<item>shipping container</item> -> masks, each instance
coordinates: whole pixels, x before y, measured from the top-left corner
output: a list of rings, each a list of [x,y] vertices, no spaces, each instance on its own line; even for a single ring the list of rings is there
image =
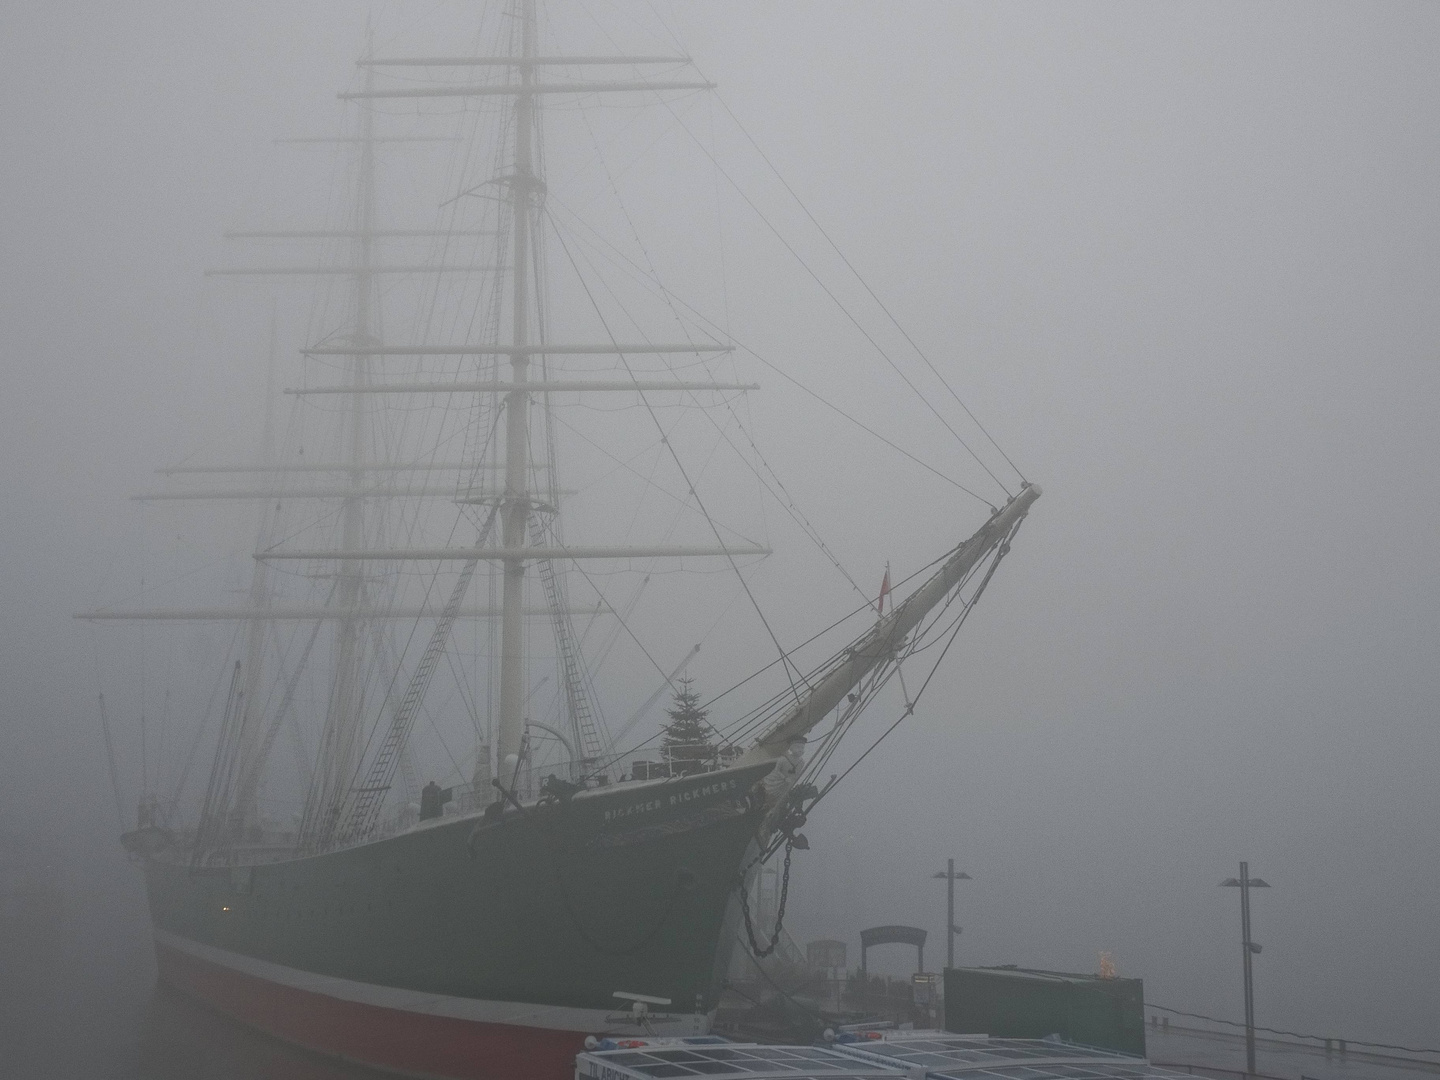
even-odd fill
[[[945,971],[945,1028],[954,1033],[985,1033],[995,1036],[1030,1039],[1058,1036],[1070,1042],[1109,1049],[1144,1057],[1145,1043],[1143,980],[1004,967],[1000,968],[953,968]]]

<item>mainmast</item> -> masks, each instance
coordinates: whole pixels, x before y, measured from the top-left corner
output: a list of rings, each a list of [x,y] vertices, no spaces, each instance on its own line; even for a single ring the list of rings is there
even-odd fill
[[[513,246],[511,274],[513,301],[510,363],[513,388],[507,393],[505,407],[506,433],[505,491],[501,507],[503,546],[513,552],[525,545],[530,508],[528,487],[529,393],[524,384],[528,381],[530,312],[528,282],[532,239],[531,218],[532,195],[541,188],[533,166],[532,138],[535,121],[536,0],[519,0],[520,40],[519,82],[515,106],[515,154],[510,181]],[[507,783],[520,755],[524,721],[524,640],[523,595],[525,559],[514,557],[503,560],[502,621],[498,737],[498,761]]]

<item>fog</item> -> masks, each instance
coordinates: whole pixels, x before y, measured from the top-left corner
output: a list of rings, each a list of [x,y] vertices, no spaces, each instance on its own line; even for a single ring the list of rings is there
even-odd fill
[[[905,922],[930,929],[929,964],[944,955],[944,859],[974,876],[957,887],[958,962],[1096,971],[1102,949],[1158,1003],[1219,1017],[1240,1016],[1238,897],[1216,886],[1244,860],[1274,887],[1254,900],[1258,1021],[1306,1033],[1434,1045],[1440,1008],[1440,787],[1440,579],[1435,572],[1440,225],[1437,209],[1440,10],[1425,4],[696,3],[552,4],[546,32],[581,50],[686,51],[720,91],[597,122],[615,177],[557,148],[549,167],[558,207],[587,206],[614,184],[638,186],[634,225],[665,281],[743,343],[989,501],[1000,492],[774,237],[770,221],[1013,489],[1014,473],[935,383],[756,152],[749,136],[1043,496],[919,708],[818,809],[796,863],[788,926],[797,941],[841,937],[857,961],[860,927]],[[240,509],[184,517],[131,503],[173,461],[248,459],[261,426],[269,320],[275,318],[283,385],[303,377],[297,353],[318,324],[308,284],[236,284],[202,276],[207,267],[313,259],[226,243],[225,229],[314,227],[343,195],[344,160],[273,140],[344,132],[368,15],[355,3],[11,4],[0,15],[0,338],[7,389],[0,396],[0,812],[7,841],[58,867],[66,897],[66,942],[53,984],[25,1004],[32,1058],[80,1076],[132,1053],[153,974],[141,877],[121,854],[95,695],[111,704],[127,812],[139,790],[138,714],[208,693],[220,661],[209,639],[76,623],[72,613],[193,585],[254,537]],[[915,571],[979,525],[985,507],[825,409],[766,367],[737,354],[756,442],[816,531],[865,590]],[[779,553],[746,576],[782,644],[793,646],[859,602],[854,591],[775,504],[707,472],[700,488],[741,532],[757,527]],[[636,626],[666,669],[708,633],[692,675],[712,694],[776,655],[733,583],[701,578],[705,613],[642,612]],[[369,15],[377,54],[480,50],[475,4],[375,5]],[[382,166],[388,209],[422,225],[457,181],[442,152],[422,150]],[[655,687],[655,671],[631,655],[598,685],[621,719]],[[850,761],[894,719],[891,699],[855,734]],[[582,492],[577,513],[600,534],[623,524]],[[209,581],[209,603],[235,601],[233,568]],[[579,340],[595,326],[557,314],[558,337]],[[872,968],[902,974],[910,956],[876,951]],[[552,251],[558,303],[577,295]],[[547,132],[586,131],[560,109]],[[387,298],[400,341],[406,296]]]

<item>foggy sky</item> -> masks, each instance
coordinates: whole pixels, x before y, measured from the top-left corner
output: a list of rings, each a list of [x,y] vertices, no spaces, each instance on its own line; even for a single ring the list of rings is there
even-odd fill
[[[1235,1018],[1240,1014],[1237,897],[1215,886],[1244,859],[1275,887],[1256,899],[1257,1007],[1261,1023],[1352,1038],[1434,1040],[1440,1003],[1437,603],[1434,561],[1440,216],[1437,212],[1440,10],[1421,4],[759,4],[659,6],[702,70],[816,215],[1044,495],[925,704],[827,802],[807,829],[814,850],[797,857],[794,936],[846,938],[856,959],[860,926],[911,921],[932,931],[927,957],[943,957],[943,885],[928,878],[950,855],[976,878],[959,886],[960,961],[1095,971],[1102,949],[1164,1005]],[[199,271],[235,258],[219,238],[224,227],[303,222],[325,191],[324,165],[296,165],[271,139],[337,131],[366,27],[357,4],[145,3],[11,5],[0,14],[0,340],[8,386],[1,398],[0,801],[8,829],[51,839],[64,855],[96,964],[146,933],[139,876],[120,859],[93,696],[115,672],[97,672],[94,633],[69,615],[134,586],[146,557],[130,495],[212,430],[239,455],[257,416],[265,300],[228,301]],[[818,530],[866,585],[890,562],[909,573],[974,527],[976,507],[895,457],[838,426],[758,371],[757,436]],[[734,333],[974,482],[984,479],[835,316],[753,220],[726,209],[727,301]],[[375,7],[376,46],[470,48],[467,3]],[[792,642],[851,602],[840,579],[816,575],[814,603],[773,582],[777,625]],[[734,166],[829,276],[837,267],[750,155]],[[622,46],[664,47],[668,38],[644,3],[594,3]],[[738,644],[697,672],[713,689],[742,676]],[[684,245],[659,238],[656,257],[686,275]],[[905,971],[900,949],[872,965]]]

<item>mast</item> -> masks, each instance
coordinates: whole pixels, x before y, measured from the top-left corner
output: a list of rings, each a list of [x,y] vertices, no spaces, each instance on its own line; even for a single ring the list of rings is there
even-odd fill
[[[712,89],[714,84],[701,81],[656,81],[552,82],[539,78],[537,68],[554,65],[671,63],[674,57],[541,57],[537,52],[536,0],[515,0],[510,8],[516,31],[507,56],[463,59],[462,65],[509,67],[514,74],[513,83],[376,90],[368,76],[376,67],[449,64],[455,58],[379,60],[368,57],[365,89],[341,94],[341,99],[422,98],[514,96],[514,151],[508,174],[498,179],[507,185],[512,235],[509,265],[495,268],[510,275],[512,304],[509,342],[497,346],[417,344],[367,349],[367,355],[509,355],[511,378],[437,384],[426,382],[314,388],[314,392],[365,394],[493,393],[504,395],[504,485],[499,500],[500,546],[487,548],[304,552],[305,557],[344,561],[359,559],[459,559],[467,565],[478,558],[498,561],[502,568],[499,718],[496,737],[499,764],[513,768],[522,753],[525,735],[525,567],[531,561],[702,555],[769,554],[760,544],[696,548],[574,548],[542,544],[528,536],[537,508],[549,511],[529,488],[529,408],[536,389],[641,393],[649,391],[748,390],[751,384],[691,383],[672,379],[607,383],[590,380],[551,381],[530,379],[532,355],[625,353],[633,347],[614,342],[550,347],[542,331],[531,339],[541,312],[530,287],[538,265],[536,223],[532,217],[545,184],[537,169],[535,139],[540,95]],[[635,352],[728,352],[728,346],[703,343],[680,346],[641,344]],[[257,558],[292,558],[294,553],[270,551]],[[309,387],[287,392],[310,393]]]
[[[513,243],[512,266],[512,323],[511,382],[517,384],[507,392],[505,407],[506,431],[505,492],[502,508],[503,547],[514,551],[525,545],[530,508],[528,489],[528,421],[529,393],[524,387],[529,373],[529,305],[528,282],[531,246],[530,213],[532,193],[538,186],[532,164],[532,135],[535,119],[535,94],[536,0],[517,0],[521,42],[518,90],[515,107],[515,154],[510,184]],[[512,754],[518,762],[523,734],[524,674],[524,640],[523,595],[525,560],[517,557],[504,559],[503,568],[498,758],[503,773]]]
[[[266,709],[261,676],[276,620],[315,621],[314,637],[332,629],[330,684],[316,767],[303,778],[306,794],[299,844],[304,850],[325,850],[346,834],[348,813],[365,788],[365,664],[372,651],[367,635],[385,619],[440,619],[429,653],[442,648],[454,618],[500,618],[497,747],[501,764],[522,754],[525,737],[527,618],[546,613],[555,628],[577,740],[573,752],[594,758],[601,742],[583,701],[583,671],[569,615],[613,613],[607,605],[573,609],[552,563],[574,561],[769,555],[769,547],[744,541],[711,545],[573,546],[564,543],[555,520],[562,491],[553,481],[532,491],[531,470],[554,465],[553,445],[532,461],[530,409],[536,394],[746,392],[756,384],[679,378],[549,379],[550,356],[728,353],[735,347],[710,341],[548,343],[540,278],[543,268],[538,212],[545,189],[538,112],[541,96],[712,89],[713,83],[694,80],[554,81],[540,68],[685,63],[688,58],[668,56],[540,56],[536,0],[512,0],[510,42],[505,56],[386,61],[366,55],[361,89],[340,94],[341,99],[514,97],[514,144],[500,147],[497,186],[504,185],[500,229],[379,228],[376,219],[376,145],[437,139],[379,136],[373,108],[363,100],[353,136],[280,141],[352,144],[356,147],[355,200],[342,227],[236,231],[234,239],[348,240],[348,257],[323,265],[220,268],[206,274],[244,277],[324,274],[348,278],[353,290],[349,331],[301,350],[306,356],[331,356],[343,366],[335,385],[287,389],[287,394],[346,394],[333,454],[316,461],[277,461],[269,392],[260,458],[252,464],[176,465],[161,474],[265,476],[243,487],[212,486],[142,494],[137,499],[201,503],[219,500],[260,500],[262,514],[247,604],[237,608],[177,608],[79,613],[85,619],[246,621],[244,671],[236,671],[217,798],[207,814],[212,846],[241,838],[256,824],[256,790],[265,759],[311,649],[307,644],[278,713]],[[377,286],[389,274],[471,274],[479,272],[510,275],[511,330],[503,331],[504,278],[492,294],[501,326],[489,326],[483,342],[382,344]],[[370,395],[494,394],[502,398],[503,446],[499,461],[377,460],[380,434]],[[487,530],[473,548],[386,547],[384,521],[364,505],[368,499],[433,498],[495,506],[499,537]],[[503,573],[500,606],[465,606],[462,584],[442,610],[425,602],[377,609],[376,579],[364,562],[463,561],[463,581],[481,560],[497,564]],[[444,383],[375,381],[380,359],[392,356],[507,356],[509,378],[490,365],[485,379]],[[276,542],[277,500],[338,499],[338,542],[333,549],[288,550]],[[419,263],[384,257],[386,239],[498,234],[495,265]],[[376,90],[376,69],[391,65],[504,67],[511,76],[500,83]],[[334,587],[323,606],[276,606],[274,558],[332,564]],[[425,481],[478,470],[504,481],[460,492]],[[526,563],[535,561],[548,599],[543,609],[524,606]],[[405,772],[407,704],[402,700],[393,755]],[[367,836],[375,815],[363,816],[350,838]],[[285,483],[289,474],[312,474],[313,486]],[[507,253],[503,231],[507,211],[513,232]],[[389,479],[396,473],[421,473],[415,481]],[[423,696],[426,677],[412,682]]]
[[[372,330],[373,258],[375,194],[373,109],[362,105],[360,111],[358,190],[358,219],[354,233],[354,318],[350,344],[356,351],[350,354],[350,406],[346,420],[345,478],[350,490],[341,507],[341,551],[352,552],[363,548],[365,465],[370,456],[366,430],[365,398],[360,392],[369,382],[370,354],[364,350],[377,344]],[[359,718],[357,687],[363,625],[364,569],[359,561],[345,560],[340,563],[334,605],[342,612],[335,630],[335,659],[329,709],[319,754],[318,800],[308,800],[302,833],[318,829],[323,838],[334,827],[358,768]],[[373,89],[373,69],[366,68],[365,89]]]
[[[442,648],[454,618],[473,612],[462,607],[465,582],[479,560],[498,562],[502,570],[498,759],[513,766],[525,746],[526,644],[525,570],[527,562],[541,561],[550,615],[563,635],[570,612],[560,589],[549,581],[552,560],[769,554],[764,545],[571,547],[535,526],[537,513],[554,514],[557,491],[530,490],[530,406],[537,389],[613,393],[745,391],[753,384],[634,379],[623,382],[531,379],[532,357],[550,354],[710,353],[731,351],[721,343],[546,343],[540,301],[531,288],[539,267],[536,210],[545,185],[537,164],[537,108],[541,94],[710,89],[712,83],[688,81],[547,82],[536,71],[547,65],[672,62],[673,58],[539,57],[536,0],[512,0],[513,31],[508,55],[479,60],[513,70],[513,84],[376,91],[375,70],[389,63],[367,55],[362,90],[340,94],[342,99],[508,95],[515,98],[513,158],[503,175],[512,232],[508,266],[393,265],[375,262],[375,241],[394,235],[431,235],[434,230],[383,230],[376,227],[374,157],[377,138],[373,110],[363,103],[357,136],[346,138],[359,148],[357,216],[347,229],[259,232],[256,237],[349,238],[355,241],[348,266],[231,268],[219,272],[236,275],[324,272],[354,277],[354,321],[348,339],[303,350],[306,354],[346,357],[349,376],[336,385],[285,391],[289,394],[339,393],[348,395],[342,449],[333,462],[275,464],[274,471],[331,472],[324,487],[288,490],[285,485],[166,493],[167,498],[340,498],[340,542],[334,550],[256,551],[256,560],[304,558],[336,564],[336,587],[320,618],[335,625],[332,680],[316,775],[307,794],[300,844],[313,850],[361,838],[373,828],[376,808],[391,784],[391,760],[403,762],[413,706],[429,681],[424,657],[369,773],[383,779],[360,781],[366,754],[361,721],[366,628],[373,617],[363,562],[461,559],[465,564],[457,590],[440,616],[427,656]],[[504,443],[501,491],[472,493],[456,502],[498,502],[499,538],[467,549],[366,547],[365,499],[439,495],[429,487],[396,488],[372,477],[379,470],[450,471],[457,465],[428,463],[405,465],[375,462],[370,427],[369,395],[467,392],[503,395]],[[379,274],[412,271],[432,273],[490,271],[509,272],[512,303],[509,338],[496,345],[382,345],[378,337],[375,289]],[[448,384],[372,382],[371,365],[381,356],[508,355],[510,378]],[[574,691],[580,680],[576,657],[567,657],[567,689]],[[233,466],[179,467],[173,472],[246,472]],[[146,612],[163,617],[208,617],[211,611]],[[254,602],[236,616],[251,619],[263,606]]]
[[[352,342],[358,350],[374,344],[371,310],[375,187],[374,168],[374,109],[362,107],[359,180],[359,218],[356,237],[355,320]],[[340,620],[342,647],[336,673],[336,709],[343,735],[336,748],[336,806],[340,801],[359,763],[355,759],[358,719],[354,698],[360,646],[361,619],[352,615]],[[366,440],[364,399],[357,394],[350,399],[349,422],[349,483],[353,493],[342,505],[342,550],[351,551],[363,546],[363,499],[359,496],[365,486],[364,462],[369,455]],[[341,607],[353,610],[363,605],[364,570],[341,567],[337,601]],[[370,358],[361,352],[351,358],[351,382],[357,392],[369,382]],[[367,83],[374,77],[367,71]]]
[[[250,621],[246,629],[246,649],[243,704],[237,765],[242,782],[233,811],[233,823],[238,832],[234,839],[241,840],[256,818],[257,770],[257,753],[260,745],[259,734],[264,712],[260,681],[268,622],[262,617]],[[267,369],[265,407],[259,463],[262,468],[271,464],[274,454],[274,393],[276,350],[276,317],[272,306]],[[270,605],[270,569],[258,561],[252,573],[248,599],[250,608],[263,613]],[[261,551],[268,544],[275,515],[274,504],[267,500],[262,506],[256,548]]]

